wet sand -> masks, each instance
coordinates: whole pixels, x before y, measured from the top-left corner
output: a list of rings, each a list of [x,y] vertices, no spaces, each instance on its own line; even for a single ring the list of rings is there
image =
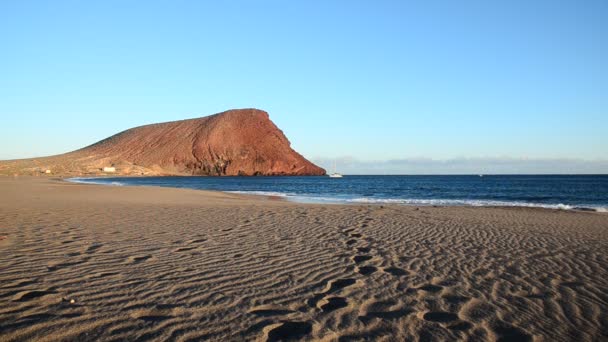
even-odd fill
[[[432,207],[302,204],[213,192],[149,187],[114,187],[68,183],[41,177],[0,177],[0,341],[170,340],[187,341],[301,340],[344,341],[376,340],[383,341],[410,340],[598,341],[608,339],[608,214],[524,208]]]

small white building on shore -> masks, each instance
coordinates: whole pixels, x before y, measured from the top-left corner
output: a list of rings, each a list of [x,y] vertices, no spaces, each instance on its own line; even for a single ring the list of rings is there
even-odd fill
[[[103,167],[102,171],[105,173],[115,173],[116,171],[115,167],[111,166],[112,167]]]

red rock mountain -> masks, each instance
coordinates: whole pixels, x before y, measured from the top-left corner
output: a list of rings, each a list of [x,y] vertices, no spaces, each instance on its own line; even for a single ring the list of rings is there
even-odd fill
[[[82,149],[61,155],[34,159],[0,162],[0,172],[6,174],[22,174],[42,172],[50,169],[51,174],[72,175],[103,174],[103,168],[114,166],[116,174],[127,175],[201,175],[218,176],[241,175],[324,175],[325,170],[311,163],[291,148],[290,143],[283,133],[270,119],[266,112],[255,109],[238,109],[200,118],[140,126],[122,132]]]

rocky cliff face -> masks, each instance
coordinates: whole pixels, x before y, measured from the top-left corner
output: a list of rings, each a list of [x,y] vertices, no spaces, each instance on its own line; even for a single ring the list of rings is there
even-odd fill
[[[28,160],[5,162],[0,166],[0,170],[19,169],[18,164],[22,164],[21,171],[34,170],[41,172],[46,169],[51,170],[52,174],[90,174],[103,173],[103,167],[115,166],[116,174],[127,175],[205,175],[213,176],[249,175],[324,175],[325,170],[311,163],[291,148],[290,143],[283,133],[270,119],[266,112],[255,109],[241,109],[228,111],[207,117],[141,126],[124,131],[85,148],[62,155]],[[7,167],[7,163],[13,163],[12,167]]]

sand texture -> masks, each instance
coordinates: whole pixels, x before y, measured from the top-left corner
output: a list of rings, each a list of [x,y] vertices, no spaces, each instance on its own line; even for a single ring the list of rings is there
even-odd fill
[[[452,340],[487,341],[598,341],[608,339],[608,214],[517,208],[494,208],[309,205],[192,190],[71,184],[47,179],[0,177],[0,341],[89,341],[171,340],[261,341],[298,340],[347,341],[429,341]]]

